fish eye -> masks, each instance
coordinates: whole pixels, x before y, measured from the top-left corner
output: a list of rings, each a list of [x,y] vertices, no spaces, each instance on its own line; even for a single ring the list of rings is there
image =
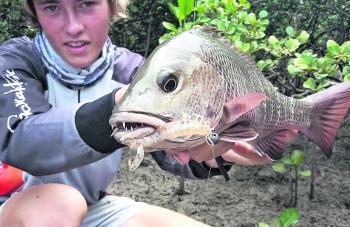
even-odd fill
[[[165,71],[163,71],[158,77],[156,81],[158,86],[165,92],[168,93],[173,92],[178,86],[179,79],[178,78],[173,72]]]

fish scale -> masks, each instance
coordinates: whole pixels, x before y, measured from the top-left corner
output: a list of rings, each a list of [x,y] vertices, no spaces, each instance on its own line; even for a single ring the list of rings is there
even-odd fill
[[[232,94],[226,98],[228,100],[235,96],[239,96],[255,92],[266,94],[269,98],[264,104],[260,106],[259,115],[264,117],[251,122],[252,125],[260,128],[260,132],[262,136],[266,130],[284,128],[289,125],[294,129],[298,125],[303,127],[310,124],[309,116],[305,116],[313,107],[304,103],[298,105],[298,101],[280,94],[275,91],[275,87],[269,82],[257,68],[257,67],[244,59],[245,57],[243,53],[235,52],[234,49],[228,49],[221,45],[215,46],[215,48],[211,48],[211,42],[202,44],[203,56],[204,61],[211,61],[210,64],[222,71],[220,74],[223,75],[229,87],[227,93]],[[249,118],[251,121],[251,115],[247,114],[247,116],[242,116],[242,120]],[[286,123],[282,123],[279,119],[285,120],[288,119]],[[301,109],[303,113],[296,112],[293,110],[298,110]],[[280,117],[275,117],[276,113],[280,113]],[[246,72],[243,76],[241,72]],[[264,124],[260,124],[261,120]]]
[[[260,126],[262,135],[265,130],[273,127],[276,129],[280,126],[281,128],[285,128],[286,124],[280,125],[277,117],[276,119],[275,113],[278,112],[281,114],[281,119],[285,119],[289,116],[294,115],[292,110],[296,107],[297,100],[293,100],[278,94],[275,90],[274,86],[268,81],[264,77],[256,68],[256,66],[251,64],[242,57],[243,55],[236,52],[232,49],[228,49],[221,45],[216,46],[212,49],[212,42],[202,43],[203,61],[213,65],[220,73],[224,78],[228,86],[227,94],[229,94],[227,100],[231,99],[236,96],[240,96],[254,92],[265,94],[270,98],[265,104],[260,106],[259,112],[261,113],[262,119],[255,119],[257,120],[250,123],[255,126]],[[305,121],[301,121],[304,115],[295,115],[299,117],[292,116],[290,124],[294,127],[301,122],[305,123]],[[251,115],[247,114],[246,116],[242,116],[241,120],[250,119]],[[285,102],[289,102],[289,99],[292,105],[282,104]],[[260,122],[263,121],[264,125],[259,124],[256,122]],[[241,74],[245,71],[247,71],[244,75]],[[247,70],[246,69],[248,65],[249,69]],[[253,85],[258,84],[258,87]],[[246,64],[242,64],[243,61]]]

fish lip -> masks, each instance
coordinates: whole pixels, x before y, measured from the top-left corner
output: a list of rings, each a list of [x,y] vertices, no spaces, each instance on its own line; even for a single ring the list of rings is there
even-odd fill
[[[143,136],[148,136],[152,134],[157,133],[164,124],[170,122],[170,119],[166,117],[162,117],[162,116],[144,112],[130,111],[118,111],[120,112],[113,113],[110,118],[109,123],[114,131],[113,134],[117,132],[128,132],[129,130],[133,131],[142,129],[147,128],[152,128],[155,130]]]
[[[112,136],[119,142],[126,145],[134,147],[136,145],[142,145],[146,148],[161,149],[165,149],[170,147],[164,146],[165,147],[160,146],[159,142],[164,142],[175,144],[177,149],[184,150],[187,148],[187,144],[184,148],[180,145],[187,141],[182,141],[174,139],[167,139],[159,137],[162,131],[162,127],[166,124],[173,121],[170,117],[167,117],[150,113],[133,111],[119,111],[112,114],[110,118],[109,123],[112,127],[113,131]],[[132,129],[127,124],[143,124],[141,128],[140,126]],[[192,142],[204,138],[202,137],[198,138],[191,139]]]
[[[141,144],[147,147],[155,143],[155,141],[151,138],[157,137],[160,128],[170,120],[168,118],[149,113],[132,111],[119,111],[111,115],[109,122],[113,130],[112,136],[121,143],[134,146],[136,144]]]

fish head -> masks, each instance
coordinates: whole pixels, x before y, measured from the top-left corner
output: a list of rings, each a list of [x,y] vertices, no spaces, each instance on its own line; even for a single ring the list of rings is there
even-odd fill
[[[157,47],[136,74],[135,78],[130,85],[124,96],[114,109],[110,121],[111,126],[115,129],[114,137],[117,141],[129,145],[142,145],[146,147],[158,148],[179,147],[179,140],[170,140],[169,137],[176,137],[181,140],[184,147],[188,145],[188,138],[193,138],[192,132],[200,131],[204,135],[204,127],[211,128],[218,122],[222,114],[222,110],[225,98],[225,83],[216,70],[202,58],[202,43],[206,41],[204,38],[189,32],[184,32],[167,42]]]

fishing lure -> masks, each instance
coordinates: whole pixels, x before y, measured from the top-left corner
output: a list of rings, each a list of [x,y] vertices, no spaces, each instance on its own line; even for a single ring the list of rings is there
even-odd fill
[[[144,157],[144,150],[143,145],[139,145],[137,148],[137,150],[135,158],[132,160],[128,160],[128,164],[129,170],[134,171],[132,170],[136,170],[141,163]]]
[[[139,145],[131,144],[129,146],[130,150],[131,149],[135,147],[137,147],[136,150],[136,155],[134,159],[132,160],[128,160],[128,166],[130,171],[136,170],[141,163],[144,157],[144,148],[142,144]],[[117,127],[116,129],[114,129],[112,134],[110,135],[112,136],[118,131]],[[127,135],[125,135],[121,140],[123,142],[126,138],[127,140]]]

